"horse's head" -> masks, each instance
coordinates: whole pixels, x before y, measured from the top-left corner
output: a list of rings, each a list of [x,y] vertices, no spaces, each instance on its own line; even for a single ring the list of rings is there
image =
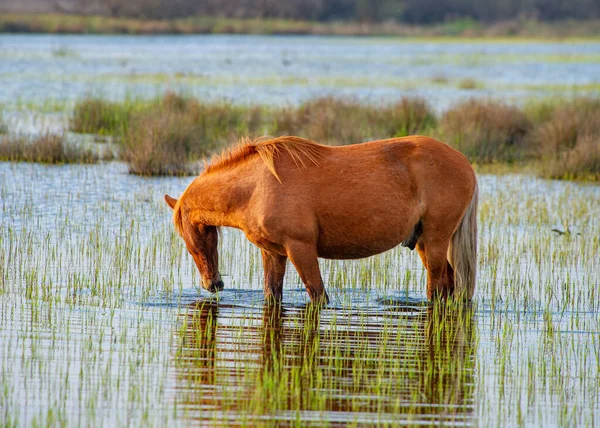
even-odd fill
[[[216,226],[201,224],[194,224],[182,213],[180,205],[176,207],[177,200],[165,194],[165,201],[170,207],[176,211],[174,216],[177,228],[184,241],[189,252],[192,256],[202,278],[202,287],[208,291],[215,292],[223,289],[224,285],[218,269],[218,253],[217,249],[218,239],[218,230]]]

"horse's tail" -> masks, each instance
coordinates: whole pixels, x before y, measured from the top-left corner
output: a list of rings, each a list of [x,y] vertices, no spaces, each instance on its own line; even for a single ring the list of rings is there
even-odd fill
[[[460,224],[452,237],[447,256],[448,260],[454,271],[454,281],[455,285],[454,292],[454,296],[462,296],[471,299],[474,293],[476,282],[477,260],[477,217],[478,197],[479,191],[476,183],[472,198],[462,219]]]

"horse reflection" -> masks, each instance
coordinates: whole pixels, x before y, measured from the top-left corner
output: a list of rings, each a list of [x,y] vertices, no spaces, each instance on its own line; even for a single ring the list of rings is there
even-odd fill
[[[261,310],[242,308],[219,307],[214,303],[200,302],[189,308],[179,338],[179,346],[176,354],[178,385],[178,405],[186,409],[188,416],[205,420],[211,419],[210,410],[227,414],[229,419],[246,413],[250,407],[255,414],[266,414],[277,420],[279,415],[294,413],[299,420],[315,410],[324,418],[333,415],[340,422],[389,421],[393,423],[470,423],[474,414],[475,362],[475,324],[472,310],[463,306],[455,308],[443,305],[424,308],[391,307],[378,313],[324,309],[311,305],[302,308],[265,304]]]
[[[206,301],[191,306],[184,321],[179,339],[179,347],[176,356],[176,360],[179,366],[184,369],[189,380],[201,384],[212,385],[215,381],[216,332],[218,311],[219,311],[218,305],[214,302]]]

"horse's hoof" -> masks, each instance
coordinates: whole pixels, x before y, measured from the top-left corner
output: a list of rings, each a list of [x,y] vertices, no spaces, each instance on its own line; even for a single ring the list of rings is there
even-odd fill
[[[210,280],[209,282],[205,282],[204,284],[204,288],[208,291],[212,293],[215,293],[224,289],[224,282],[220,279],[216,280]]]

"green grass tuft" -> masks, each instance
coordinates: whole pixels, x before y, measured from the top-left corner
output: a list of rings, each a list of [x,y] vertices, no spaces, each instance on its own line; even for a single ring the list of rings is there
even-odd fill
[[[132,107],[127,102],[123,103],[110,102],[99,98],[87,97],[76,103],[69,121],[69,127],[72,132],[93,133],[103,135],[109,135],[127,131],[126,130],[130,119]]]
[[[0,160],[7,161],[15,161],[34,162],[55,164],[78,163],[94,163],[100,160],[99,156],[94,152],[88,149],[66,143],[63,135],[46,133],[30,140],[25,139],[22,137],[8,137],[0,141]]]

